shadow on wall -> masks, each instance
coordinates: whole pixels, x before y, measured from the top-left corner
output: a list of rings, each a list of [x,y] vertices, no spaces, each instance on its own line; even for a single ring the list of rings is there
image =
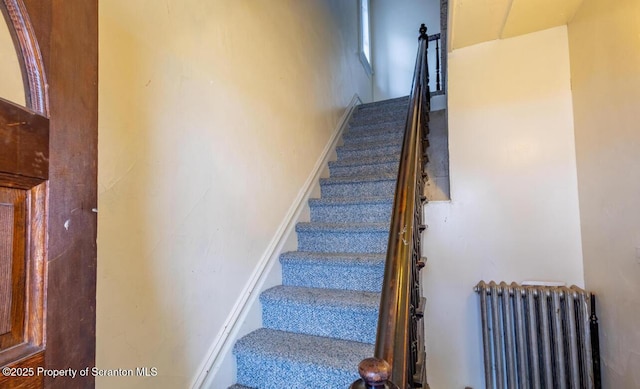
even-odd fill
[[[429,201],[446,201],[451,199],[449,176],[449,151],[448,136],[447,113],[446,109],[439,110],[430,112],[429,133],[429,147],[427,150],[428,162],[426,168],[428,180],[425,184],[425,195]]]

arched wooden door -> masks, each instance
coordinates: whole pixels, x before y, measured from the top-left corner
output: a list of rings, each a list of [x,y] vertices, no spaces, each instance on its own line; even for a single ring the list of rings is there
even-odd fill
[[[0,0],[0,6],[11,35],[21,69],[25,92],[25,107],[0,98],[0,388],[85,388],[95,386],[90,372],[95,363],[95,309],[97,170],[97,0]]]

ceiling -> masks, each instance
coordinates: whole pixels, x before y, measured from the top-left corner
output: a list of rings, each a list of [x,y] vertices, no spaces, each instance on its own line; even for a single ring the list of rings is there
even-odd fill
[[[487,41],[508,38],[567,24],[573,17],[584,0],[450,0],[451,18],[450,26],[451,36],[450,50],[456,49]]]

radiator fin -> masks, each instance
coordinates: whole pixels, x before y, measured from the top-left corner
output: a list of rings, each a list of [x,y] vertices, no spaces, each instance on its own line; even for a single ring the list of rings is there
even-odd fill
[[[486,389],[599,389],[599,378],[594,384],[594,369],[590,323],[595,319],[595,313],[591,311],[593,295],[578,287],[529,286],[481,281],[475,289],[479,295]]]

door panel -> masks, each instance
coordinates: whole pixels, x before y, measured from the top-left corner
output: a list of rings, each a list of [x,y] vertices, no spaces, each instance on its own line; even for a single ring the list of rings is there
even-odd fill
[[[23,67],[26,101],[31,108],[23,107],[0,98],[0,334],[0,365],[14,368],[19,366],[34,374],[16,375],[24,371],[15,370],[8,376],[2,375],[3,387],[42,387],[44,382],[36,373],[38,367],[44,366],[45,346],[44,338],[46,311],[44,301],[46,290],[46,267],[47,193],[49,170],[49,119],[44,116],[46,106],[41,89],[34,92],[32,79],[46,79],[43,68],[34,67],[24,68],[27,64],[42,62],[28,57],[39,50],[26,16],[24,5],[16,0],[4,0],[1,7],[16,46],[15,50]]]
[[[44,301],[46,270],[45,254],[46,250],[46,234],[45,230],[46,212],[46,182],[29,189],[0,186],[0,366],[15,366],[18,362],[23,366],[36,369],[39,365],[30,365],[28,360],[36,361],[43,358],[34,358],[34,354],[41,354],[44,349],[44,320],[45,316]],[[25,379],[14,377],[15,385]]]
[[[95,366],[95,302],[97,175],[97,0],[0,0],[0,7],[7,20],[22,68],[27,109],[0,99],[0,367],[13,367],[79,370]],[[36,374],[29,377],[8,377],[0,374],[0,388],[89,388],[94,386],[94,377],[54,378]]]
[[[47,182],[32,186],[34,178],[11,180],[12,174],[5,174],[0,180],[0,366],[20,366],[36,369],[43,366],[34,364],[43,359],[45,320],[44,297],[46,289],[46,232]],[[10,377],[5,377],[10,380],[6,387],[15,387],[33,379],[28,377]]]
[[[1,336],[11,331],[11,321],[12,291],[12,265],[14,261],[14,249],[13,245],[14,227],[14,215],[16,212],[14,202],[5,203],[0,199],[0,336]],[[20,252],[16,254],[20,257]],[[0,198],[2,194],[0,190]]]
[[[20,193],[13,196],[9,190],[0,189],[0,337],[11,330],[11,326],[12,284],[12,274],[13,264],[16,259],[14,256],[20,257],[24,254],[14,249],[14,234],[21,235],[19,227],[15,225],[16,219],[20,220],[20,213],[24,213],[24,198],[20,200],[16,198]]]
[[[25,266],[26,258],[25,254],[26,222],[26,195],[24,190],[4,188],[0,187],[0,357],[4,350],[23,342],[25,303],[25,283],[26,277]]]

